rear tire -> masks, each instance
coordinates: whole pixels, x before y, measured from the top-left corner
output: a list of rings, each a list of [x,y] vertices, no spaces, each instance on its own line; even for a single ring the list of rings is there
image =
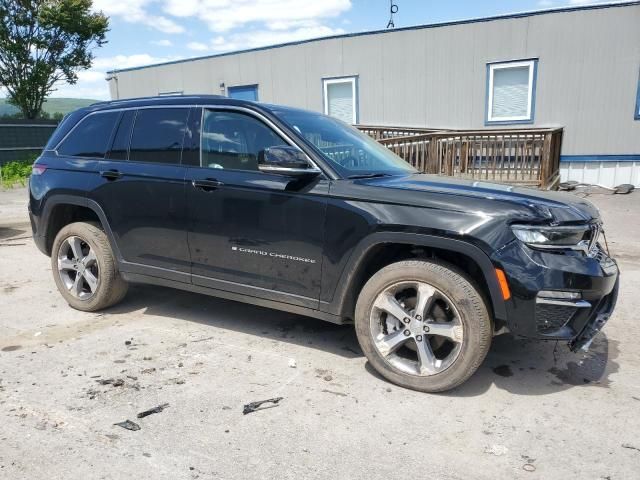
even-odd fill
[[[367,358],[376,371],[393,383],[408,388],[424,392],[440,392],[452,389],[466,381],[481,365],[489,349],[493,331],[488,309],[480,291],[467,276],[453,265],[434,260],[425,261],[411,260],[394,263],[380,270],[365,284],[358,298],[355,314],[355,324],[358,340]]]
[[[121,277],[117,269],[117,263],[106,234],[96,223],[76,222],[63,227],[57,235],[53,243],[51,258],[52,271],[57,288],[70,306],[78,310],[91,312],[103,309],[114,305],[123,299],[129,286]]]

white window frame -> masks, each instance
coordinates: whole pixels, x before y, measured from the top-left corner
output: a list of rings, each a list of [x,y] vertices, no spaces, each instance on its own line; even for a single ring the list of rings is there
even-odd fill
[[[487,123],[520,122],[533,121],[533,103],[535,95],[534,88],[536,60],[534,59],[523,61],[515,61],[499,63],[493,63],[488,65],[487,117]],[[493,117],[494,71],[512,68],[520,68],[522,67],[529,67],[528,91],[527,114],[523,116],[499,117]]]
[[[323,110],[325,115],[329,115],[328,104],[329,101],[328,96],[328,86],[333,84],[346,83],[351,83],[353,100],[352,119],[352,124],[357,124],[358,120],[358,94],[357,90],[358,78],[357,76],[345,76],[341,77],[323,78]]]

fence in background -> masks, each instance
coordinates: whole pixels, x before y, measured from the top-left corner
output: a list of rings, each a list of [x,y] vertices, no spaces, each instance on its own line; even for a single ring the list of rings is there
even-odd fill
[[[424,172],[477,180],[532,186],[547,189],[556,188],[559,178],[560,154],[563,128],[519,129],[451,130],[410,129],[399,127],[375,127],[360,125],[357,127],[377,140],[420,171]]]
[[[0,119],[0,166],[15,160],[24,160],[29,159],[40,153],[57,126],[57,122],[53,121],[39,120],[26,120]]]

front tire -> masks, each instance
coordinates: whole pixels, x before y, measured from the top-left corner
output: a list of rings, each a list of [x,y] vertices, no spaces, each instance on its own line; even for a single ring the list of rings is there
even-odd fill
[[[449,390],[463,383],[478,369],[488,352],[492,337],[492,323],[482,294],[466,275],[450,264],[433,260],[425,261],[411,260],[394,263],[378,271],[364,286],[357,301],[355,316],[356,333],[361,347],[372,366],[384,377],[397,385],[424,392],[440,392]]]
[[[91,312],[103,309],[116,304],[126,295],[128,285],[121,277],[117,269],[117,263],[106,234],[96,223],[76,222],[63,227],[57,235],[52,245],[51,264],[55,282],[58,289],[69,305],[78,310]]]

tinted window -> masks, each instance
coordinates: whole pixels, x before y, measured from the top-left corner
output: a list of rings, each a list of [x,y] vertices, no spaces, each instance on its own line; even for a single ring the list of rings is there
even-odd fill
[[[176,164],[180,163],[182,144],[186,126],[186,122],[189,109],[185,108],[162,108],[158,109],[144,109],[138,110],[135,120],[131,141],[129,157],[130,161]]]
[[[58,148],[58,153],[62,155],[82,157],[94,157],[103,158],[107,149],[115,123],[119,115],[119,112],[95,113],[86,117],[75,127]]]
[[[222,169],[252,170],[258,172],[258,156],[259,152],[269,147],[287,144],[267,126],[253,117],[240,113],[205,110],[201,139],[202,163],[203,167]]]
[[[126,160],[128,152],[129,142],[131,135],[131,130],[135,111],[124,111],[122,115],[118,126],[116,132],[112,146],[108,154],[108,159],[115,159]]]
[[[390,150],[357,129],[334,118],[310,112],[286,109],[281,111],[274,111],[278,117],[295,130],[309,142],[313,144],[329,163],[344,177],[355,175],[378,173],[393,175],[401,175],[417,171]]]

